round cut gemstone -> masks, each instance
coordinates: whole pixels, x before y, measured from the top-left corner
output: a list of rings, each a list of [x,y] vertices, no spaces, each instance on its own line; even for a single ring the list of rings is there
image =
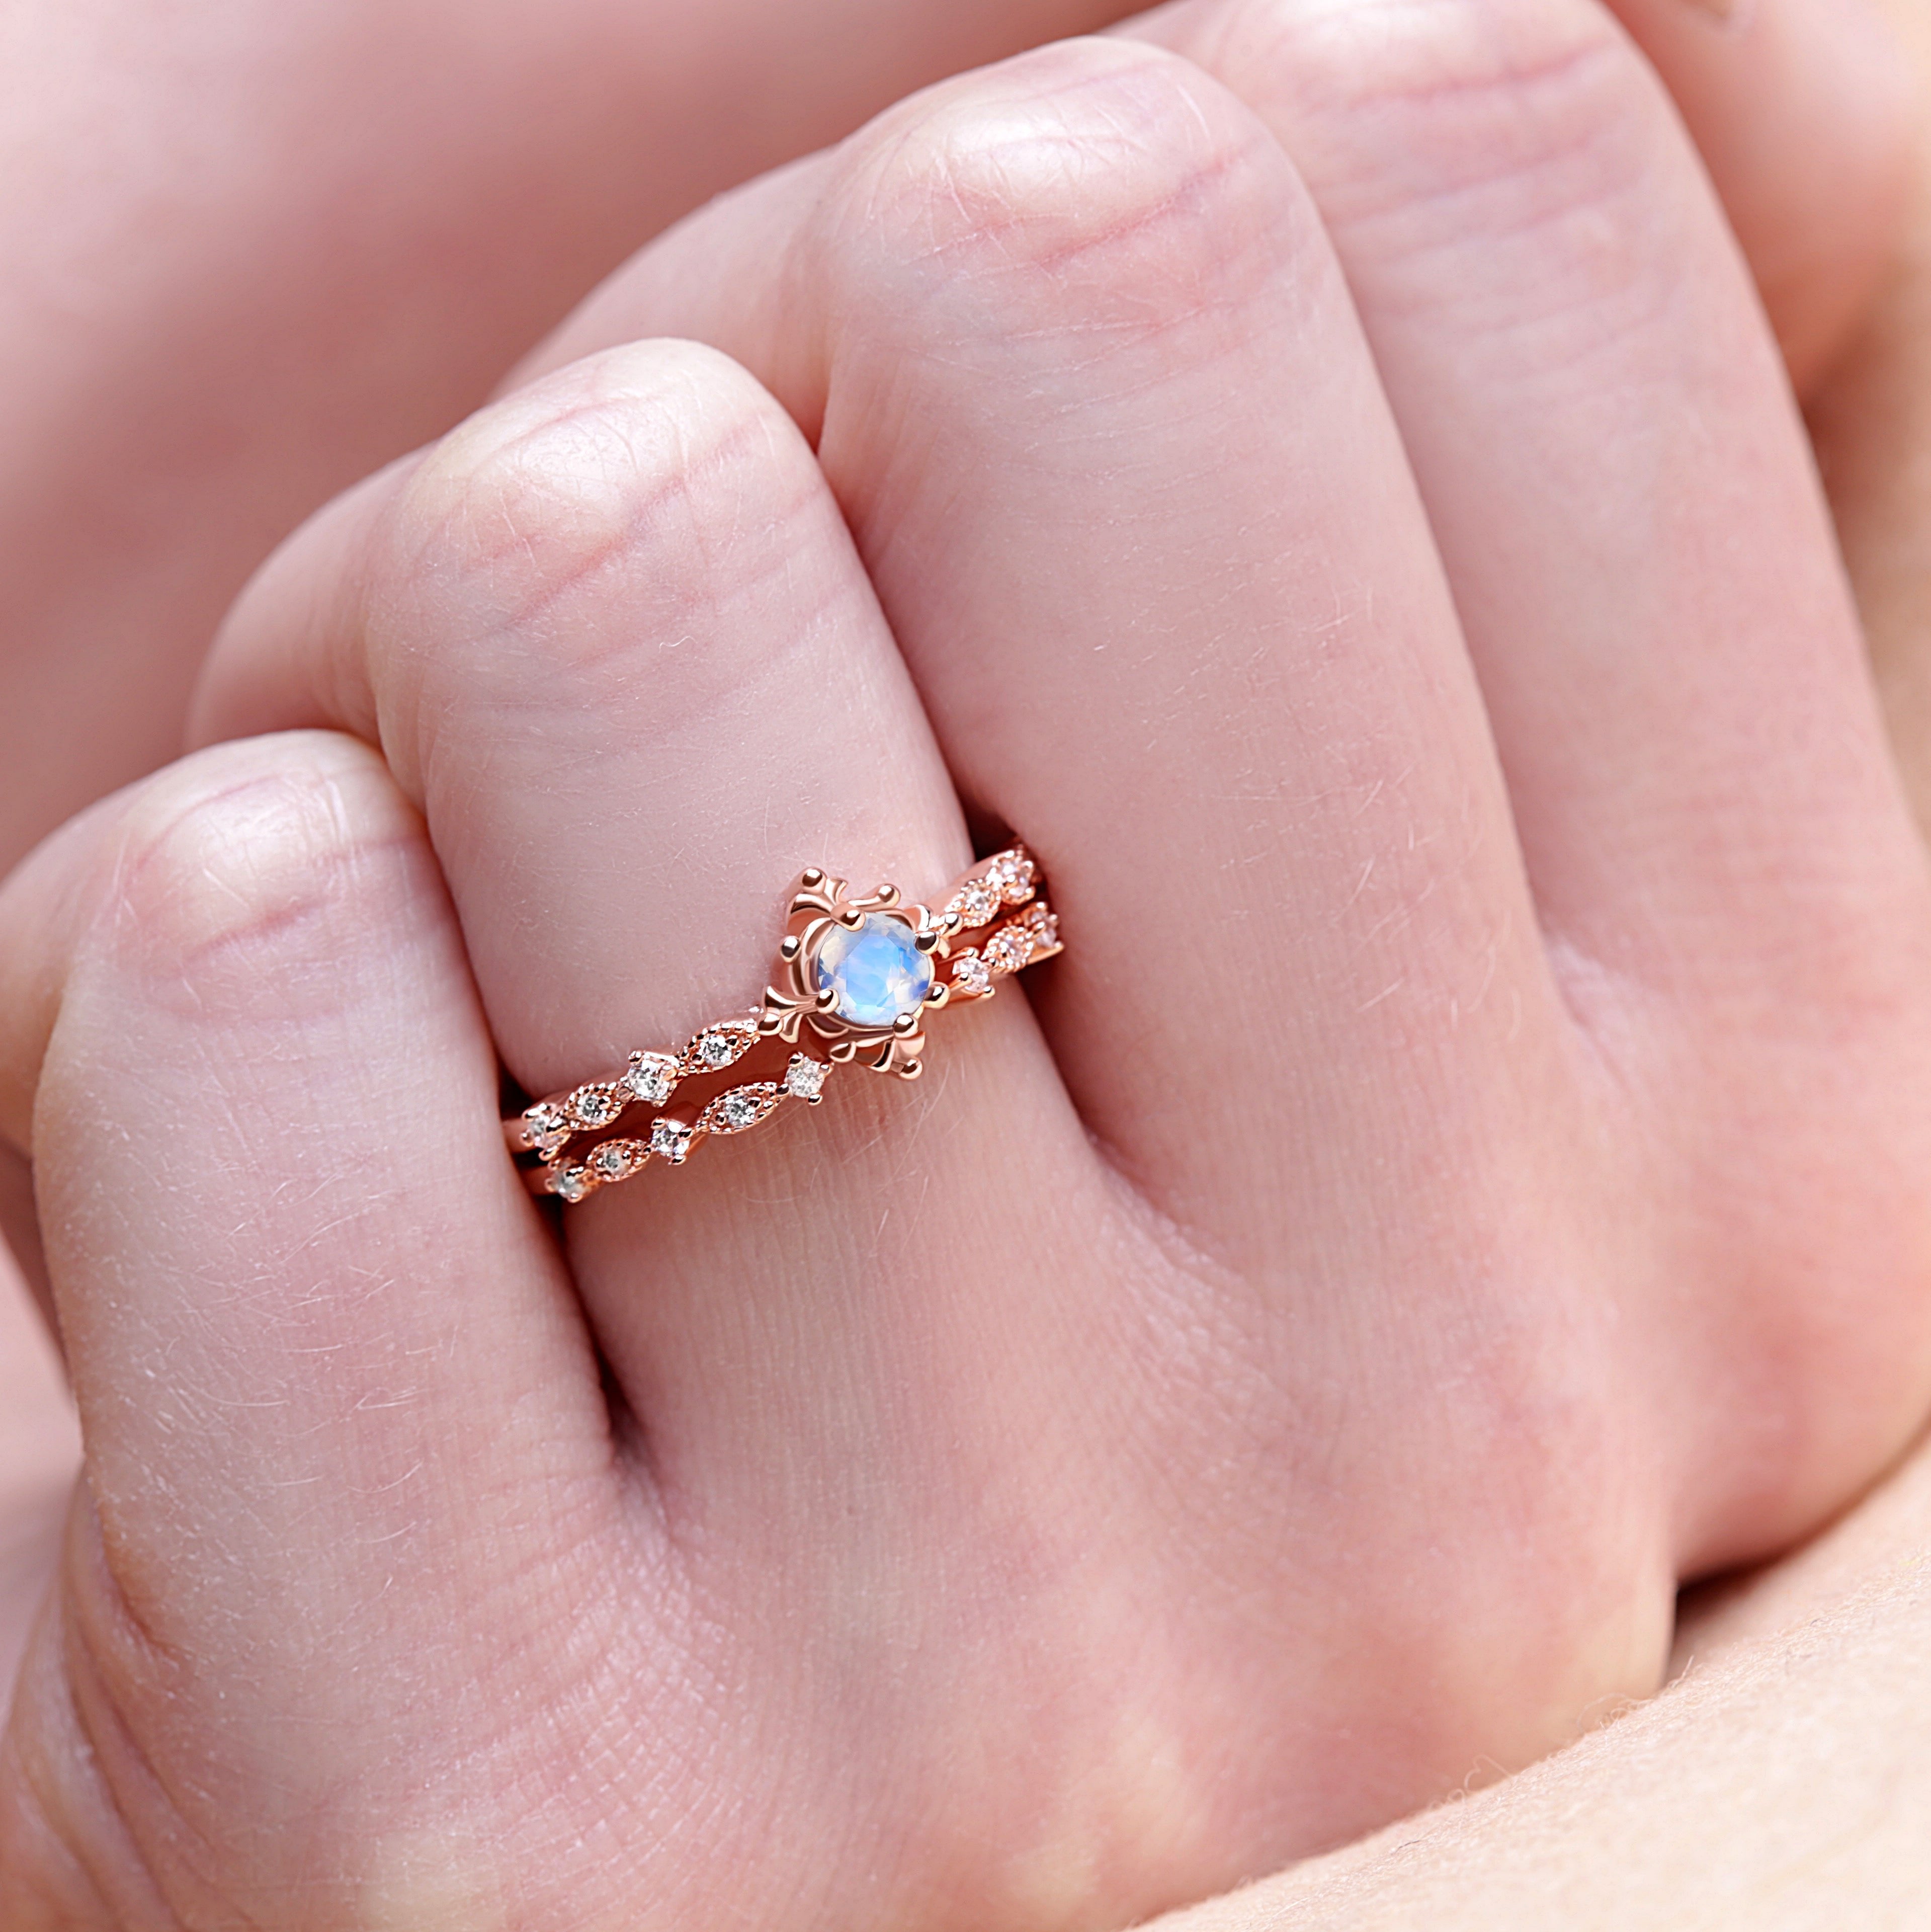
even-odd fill
[[[787,1066],[785,1083],[787,1090],[794,1096],[808,1100],[817,1097],[830,1070],[829,1064],[802,1054],[793,1054]]]
[[[971,996],[982,996],[991,991],[991,975],[985,962],[976,950],[969,950],[955,958],[952,978],[954,986]]]
[[[917,1011],[931,988],[934,971],[931,958],[918,951],[912,926],[901,919],[872,913],[855,929],[834,925],[818,944],[815,962],[817,985],[835,993],[834,1011],[839,1018],[861,1028],[887,1028],[901,1016]]]
[[[624,1080],[635,1096],[653,1104],[661,1104],[667,1099],[675,1082],[676,1062],[665,1054],[635,1054]]]

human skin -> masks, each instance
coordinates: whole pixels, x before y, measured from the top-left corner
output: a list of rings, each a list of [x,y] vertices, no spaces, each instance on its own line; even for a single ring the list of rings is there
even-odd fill
[[[217,616],[266,550],[334,488],[445,427],[500,379],[505,365],[610,262],[716,188],[839,133],[918,80],[1121,10],[1090,0],[937,8],[861,0],[788,6],[466,8],[455,27],[436,4],[170,6],[16,6],[0,27],[0,232],[10,271],[0,294],[0,355],[11,484],[0,478],[0,871],[76,808],[157,764],[178,749],[189,687]],[[1723,194],[1800,385],[1828,357],[1883,255],[1896,107],[1882,83],[1886,52],[1830,0],[1773,0],[1731,26],[1684,0],[1625,0],[1620,10],[1676,95]],[[19,1452],[16,1517],[13,1592],[0,1587],[0,1670],[18,1653],[24,1604],[72,1434],[60,1390],[11,1304],[0,1338]],[[25,1168],[0,1148],[0,1223],[36,1266]]]
[[[541,382],[325,518],[256,586],[209,679],[210,730],[319,723],[380,739],[388,762],[322,734],[214,750],[90,818],[14,884],[10,1132],[33,1125],[50,1272],[91,1439],[85,1499],[9,1736],[22,1896],[52,1924],[166,1900],[175,1914],[397,1922],[1105,1923],[1355,1828],[1654,1681],[1675,1577],[1786,1542],[1893,1454],[1923,1408],[1924,862],[1888,775],[1798,430],[1739,269],[1649,76],[1587,10],[1441,9],[1419,40],[1348,45],[1363,14],[1275,14],[1302,59],[1242,68],[1257,40],[1203,14],[1162,24],[1222,76],[1127,44],[1059,50],[912,104],[834,161],[742,198],[661,251],[585,323],[694,304],[817,434],[815,459],[740,370],[691,347],[621,350]],[[661,1189],[601,1198],[572,1224],[568,1285],[494,1143],[488,1036],[532,1088],[695,1022],[763,950],[749,930],[787,844],[844,842],[905,878],[943,878],[962,852],[953,788],[1038,839],[1077,942],[1030,1021],[1013,999],[979,1016],[931,1106],[858,1094],[813,1137],[746,1142]],[[1217,1020],[1281,960],[1296,995],[1227,1066]],[[651,908],[697,896],[743,916],[672,931]],[[573,1286],[622,1402],[607,1412]],[[970,1256],[969,1295],[926,1264]],[[1629,517],[1664,475],[1669,518]],[[758,334],[781,290],[794,338]]]
[[[9,588],[0,634],[0,869],[72,812],[178,752],[187,693],[214,626],[251,569],[307,512],[368,470],[448,428],[484,396],[511,360],[632,248],[715,191],[841,135],[916,85],[1126,10],[1102,0],[979,0],[964,8],[901,0],[59,0],[8,7],[0,32],[0,345],[1,579]]]
[[[922,81],[1125,12],[1104,0],[979,0],[966,8],[907,0],[28,0],[0,19],[0,873],[72,812],[177,754],[192,682],[220,617],[255,566],[309,512],[358,476],[451,426],[611,265],[708,195],[834,138]],[[0,1230],[32,1250],[25,1169],[0,1151]],[[63,1437],[58,1405],[31,1348],[7,1364],[45,1421],[41,1441]],[[17,1625],[0,1621],[0,1660],[15,1654]]]
[[[0,863],[9,862],[71,810],[171,754],[211,620],[265,549],[333,484],[444,424],[495,378],[505,356],[611,254],[763,161],[835,132],[909,80],[1105,11],[901,9],[883,33],[855,24],[853,10],[790,6],[766,20],[724,10],[505,10],[490,33],[444,32],[427,5],[174,10],[14,8],[0,118],[14,164],[0,176],[0,218],[12,270],[0,304],[17,486],[0,494],[0,550],[10,592],[0,635]],[[1774,0],[1730,21],[1678,0],[1628,0],[1621,10],[1676,97],[1721,190],[1800,386],[1829,357],[1884,254],[1897,116],[1884,50],[1830,0]],[[6,1376],[7,1532],[0,1561],[0,1679],[8,1678],[44,1573],[74,1440],[68,1406],[7,1275],[0,1274],[0,1366]],[[0,1220],[36,1262],[25,1168],[0,1148]],[[340,112],[344,89],[365,103],[367,74],[412,77],[408,110]],[[513,258],[498,239],[506,202],[522,218]],[[796,34],[839,57],[800,61]],[[160,205],[169,246],[153,245]]]
[[[1655,1928],[1655,1932],[1800,1932],[1848,1924],[1883,1932],[1921,1924],[1931,1883],[1931,1442],[1921,1442],[1894,1474],[1816,1540],[1771,1566],[1687,1600],[1669,1689],[1575,1747],[1488,1790],[1234,1895],[1160,1921],[1160,1932],[1366,1932],[1425,1924],[1452,1932],[1547,1926]],[[1880,299],[1813,402],[1810,414],[1900,765],[1922,824],[1931,828],[1931,122],[1916,123],[1909,238]],[[1897,0],[1889,10],[1921,80],[1931,76],[1931,4]]]
[[[712,192],[838,136],[922,81],[1126,11],[1102,0],[978,0],[966,8],[903,0],[49,0],[7,7],[0,25],[0,874],[70,813],[178,754],[193,680],[222,612],[272,546],[338,488],[451,425],[615,262]],[[76,1446],[71,1414],[10,1268],[0,1258],[0,1682],[7,1682],[43,1588]],[[0,1226],[34,1256],[25,1167],[0,1149]]]
[[[175,754],[192,680],[219,615],[265,553],[331,490],[451,424],[607,267],[708,194],[835,136],[919,82],[1124,11],[1105,0],[1004,0],[958,8],[887,0],[745,0],[691,8],[592,0],[454,8],[440,0],[58,3],[11,7],[0,26],[0,364],[10,373],[0,406],[8,465],[0,482],[0,872],[73,812]],[[1723,190],[1800,381],[1830,352],[1882,252],[1891,118],[1871,42],[1828,0],[1774,0],[1735,30],[1679,0],[1627,0],[1621,9],[1678,96]],[[0,1676],[17,1654],[73,1435],[61,1394],[0,1274],[0,1346],[17,1453],[4,1584],[0,1584]],[[35,1266],[25,1168],[0,1148],[0,1224]]]

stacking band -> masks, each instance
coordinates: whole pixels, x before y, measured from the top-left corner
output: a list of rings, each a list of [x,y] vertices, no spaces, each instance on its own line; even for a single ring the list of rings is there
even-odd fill
[[[902,904],[898,887],[884,884],[863,897],[814,868],[802,873],[792,893],[772,982],[758,1007],[701,1028],[679,1052],[634,1051],[622,1070],[540,1100],[502,1123],[512,1152],[535,1159],[523,1169],[531,1190],[575,1203],[601,1186],[629,1178],[653,1160],[679,1166],[706,1138],[747,1132],[792,1100],[815,1105],[833,1068],[851,1062],[909,1080],[922,1072],[925,1016],[952,1004],[991,997],[998,980],[1063,950],[1035,862],[1018,845],[980,862],[950,890],[940,910]],[[634,1104],[662,1108],[688,1085],[699,1096],[673,1112],[658,1112],[640,1136],[613,1132]],[[796,1048],[763,1078],[745,1081],[743,1063],[769,1042]],[[712,1081],[730,1072],[734,1084],[706,1092]],[[570,1150],[592,1136],[601,1136],[579,1156]],[[803,1050],[807,1035],[820,1052]]]

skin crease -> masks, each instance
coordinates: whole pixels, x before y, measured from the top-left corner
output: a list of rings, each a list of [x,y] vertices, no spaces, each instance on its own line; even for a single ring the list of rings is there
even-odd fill
[[[1487,1790],[1239,1893],[1158,1922],[1160,1932],[1378,1932],[1426,1924],[1451,1932],[1561,1924],[1586,1932],[1639,1924],[1660,1932],[1810,1932],[1819,1926],[1905,1928],[1921,1924],[1931,1888],[1931,1442],[1923,1442],[1839,1524],[1776,1564],[1685,1600],[1670,1688],[1579,1744]],[[1900,764],[1922,824],[1931,830],[1931,122],[1918,120],[1908,239],[1879,299],[1813,398],[1810,413]],[[1921,85],[1931,82],[1931,4],[1891,0],[1888,9]]]
[[[35,380],[10,388],[7,434],[21,484],[0,490],[0,560],[10,593],[0,634],[0,867],[16,858],[69,813],[173,753],[191,676],[215,617],[265,551],[333,488],[458,416],[524,340],[613,257],[713,190],[838,130],[922,76],[1106,16],[1105,6],[913,12],[883,35],[801,6],[756,21],[715,7],[659,15],[586,4],[520,16],[505,8],[491,33],[441,33],[432,7],[16,8],[8,15],[0,136],[13,157],[0,180],[31,187],[0,212],[12,274],[0,311],[0,349]],[[1883,257],[1895,104],[1884,86],[1891,63],[1854,8],[1779,0],[1720,33],[1672,0],[1628,0],[1623,16],[1679,96],[1741,230],[1800,382],[1828,352]],[[409,85],[408,113],[335,114],[339,76],[413,70],[433,46],[439,58]],[[38,1414],[50,1444],[71,1438],[39,1350],[9,1349],[16,1415]],[[0,1150],[0,1220],[37,1272],[27,1174]],[[523,215],[514,258],[484,240],[506,205]],[[788,35],[802,32],[840,52],[801,66]],[[0,1610],[0,1661],[17,1653],[22,1622]],[[170,209],[169,248],[148,244],[156,203]],[[190,96],[196,143],[169,145]],[[303,237],[301,249],[264,253],[268,232]],[[489,191],[484,166],[514,170],[511,183]]]
[[[541,6],[391,0],[56,0],[6,8],[0,27],[0,436],[11,458],[0,479],[0,874],[68,814],[178,752],[190,686],[220,615],[268,550],[337,488],[459,419],[539,333],[628,251],[717,190],[842,134],[913,86],[1039,40],[1100,24],[1125,9],[1099,0],[982,0],[967,8],[889,0],[712,0],[703,6],[576,0]],[[44,1575],[76,1437],[71,1413],[10,1267],[0,1263],[0,1396],[7,1530],[0,1543],[0,1682],[9,1682]],[[9,1150],[0,1150],[0,1224],[37,1271],[28,1176]]]
[[[1114,16],[1105,0],[980,0],[963,8],[907,0],[562,0],[540,7],[498,0],[62,0],[7,8],[0,28],[0,363],[13,374],[0,401],[0,440],[13,454],[0,488],[0,578],[10,588],[0,627],[0,869],[72,812],[178,751],[186,695],[213,627],[256,563],[309,511],[357,476],[451,424],[484,395],[511,358],[631,249],[717,190],[842,134],[909,88],[946,73]]]

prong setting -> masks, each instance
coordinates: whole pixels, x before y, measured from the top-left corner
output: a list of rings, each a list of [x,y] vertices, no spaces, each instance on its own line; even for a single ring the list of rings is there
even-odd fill
[[[757,1009],[701,1028],[678,1052],[634,1052],[619,1073],[537,1101],[502,1124],[512,1153],[537,1160],[523,1171],[533,1191],[574,1203],[651,1165],[682,1166],[704,1138],[748,1132],[793,1100],[819,1105],[825,1083],[838,1066],[862,1063],[872,1071],[910,1081],[924,1072],[924,1015],[992,995],[998,980],[1062,950],[1057,921],[1042,895],[1036,866],[1017,845],[977,866],[937,907],[905,904],[898,886],[886,882],[862,896],[817,866],[802,872],[792,892],[772,980]],[[703,1083],[695,1100],[675,1114],[657,1112],[640,1138],[613,1133],[621,1114],[637,1101],[659,1109],[687,1082]],[[820,1044],[765,1072],[736,1070],[759,1047],[775,1040],[796,1048],[808,1037]],[[588,1152],[566,1160],[564,1150],[581,1135],[592,1138]],[[734,1084],[711,1084],[728,1073]]]

